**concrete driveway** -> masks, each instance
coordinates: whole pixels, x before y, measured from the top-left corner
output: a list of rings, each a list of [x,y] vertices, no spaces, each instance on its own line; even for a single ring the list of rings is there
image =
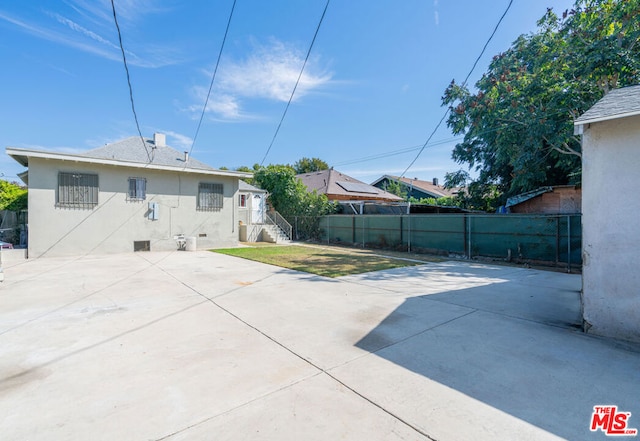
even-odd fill
[[[10,440],[440,440],[475,440],[608,439],[603,431],[590,432],[591,416],[595,405],[616,405],[620,411],[631,412],[628,428],[640,428],[640,347],[584,335],[578,331],[580,276],[518,268],[455,262],[435,263],[336,279],[318,277],[209,252],[172,252],[57,259],[40,259],[5,267],[5,280],[0,286],[0,438]]]

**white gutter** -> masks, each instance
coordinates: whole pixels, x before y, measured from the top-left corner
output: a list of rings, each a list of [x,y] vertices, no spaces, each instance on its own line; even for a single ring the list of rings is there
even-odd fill
[[[57,160],[104,165],[109,165],[133,168],[144,168],[154,170],[159,170],[203,174],[244,178],[249,178],[253,176],[253,173],[238,172],[222,170],[216,170],[192,168],[185,168],[182,166],[176,166],[158,165],[150,163],[145,163],[125,161],[113,159],[93,158],[81,155],[62,153],[38,151],[11,147],[7,147],[6,153],[21,164],[28,167],[28,158],[35,158]],[[27,158],[27,162],[21,161],[16,157],[23,157]]]

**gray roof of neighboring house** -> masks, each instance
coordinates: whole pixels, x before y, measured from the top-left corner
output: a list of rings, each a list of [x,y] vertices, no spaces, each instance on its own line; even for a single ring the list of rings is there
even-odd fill
[[[326,194],[330,200],[337,197],[342,197],[357,198],[363,200],[370,200],[403,201],[402,198],[378,188],[365,183],[335,170],[330,169],[328,170],[300,174],[296,176],[301,180],[310,191],[316,190],[319,194]]]
[[[637,115],[640,115],[640,85],[637,85],[613,90],[608,93],[583,114],[574,121],[575,126]]]
[[[412,187],[417,189],[426,193],[432,194],[435,198],[449,196],[453,196],[458,193],[461,189],[457,188],[452,189],[448,189],[441,185],[434,185],[433,182],[421,180],[414,178],[414,179],[389,175],[383,175],[371,184],[375,186],[382,181],[386,179],[392,181],[403,183],[406,187]]]
[[[254,193],[259,192],[266,193],[267,191],[254,186],[242,180],[239,180],[239,191],[254,192]]]

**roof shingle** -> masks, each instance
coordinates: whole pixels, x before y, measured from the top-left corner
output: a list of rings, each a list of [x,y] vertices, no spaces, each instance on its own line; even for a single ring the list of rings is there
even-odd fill
[[[95,149],[93,149],[79,155],[91,158],[108,159],[112,159],[129,162],[179,167],[185,167],[194,169],[215,170],[215,169],[201,162],[190,157],[186,163],[184,160],[185,154],[165,145],[156,145],[153,139],[144,139],[147,151],[143,148],[140,137],[133,136]],[[149,158],[147,150],[153,159],[149,163]]]
[[[575,126],[601,121],[636,115],[640,114],[640,85],[636,85],[613,90],[607,94],[597,102],[574,122]]]

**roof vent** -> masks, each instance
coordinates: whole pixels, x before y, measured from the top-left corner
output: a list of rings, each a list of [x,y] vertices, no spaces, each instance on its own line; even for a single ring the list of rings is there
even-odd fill
[[[438,178],[433,178],[432,182],[434,186],[438,186]]]
[[[158,133],[154,133],[154,138],[153,136],[155,147],[165,146],[166,144],[166,135],[164,134]]]
[[[189,158],[189,153],[188,151],[184,151],[184,162],[187,163]]]

